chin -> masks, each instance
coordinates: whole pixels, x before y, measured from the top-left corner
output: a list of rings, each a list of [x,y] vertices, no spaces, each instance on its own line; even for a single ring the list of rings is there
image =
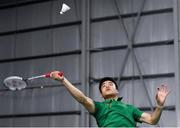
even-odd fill
[[[112,98],[116,97],[117,95],[113,93],[109,93],[103,96],[105,99]]]

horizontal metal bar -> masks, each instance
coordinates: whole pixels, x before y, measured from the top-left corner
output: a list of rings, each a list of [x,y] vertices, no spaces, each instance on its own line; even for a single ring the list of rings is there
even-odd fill
[[[118,46],[114,46],[102,47],[89,49],[90,52],[97,52],[108,51],[115,50],[126,49],[127,47],[127,45],[116,45]]]
[[[141,16],[152,15],[164,13],[172,13],[173,12],[173,8],[163,8],[165,9],[151,10],[147,11],[143,11],[141,14]],[[111,20],[119,19],[119,16],[117,15],[113,15],[115,16],[110,16],[97,18],[91,19],[91,22],[94,22],[92,23],[97,22],[102,22],[106,21]],[[138,12],[134,12],[134,13],[121,14],[122,19],[123,18],[127,18],[136,17],[138,14]]]
[[[18,7],[30,5],[35,4],[42,3],[50,1],[53,1],[51,0],[34,0],[36,1],[32,1],[18,2],[17,0],[17,4],[14,0],[15,3],[11,3],[7,5],[0,6],[0,10],[5,9],[13,8]]]
[[[17,61],[22,61],[26,60],[39,59],[53,57],[62,56],[76,54],[81,54],[81,51],[79,50],[75,50],[73,51],[69,51],[60,53],[56,53],[44,55],[32,56],[24,57],[14,58],[6,59],[2,59],[1,58],[0,63],[5,63]],[[163,41],[160,41],[147,43],[135,44],[132,46],[136,48],[141,47],[157,46],[164,45],[171,45],[173,44],[173,40],[167,40]],[[90,52],[100,52],[105,51],[116,50],[125,49],[129,46],[125,45],[120,45],[122,46],[117,46],[105,47],[90,49],[89,48]]]
[[[133,44],[133,46],[134,48],[145,47],[160,46],[163,45],[173,45],[174,44],[174,40],[173,39],[171,40],[158,41],[152,42],[146,42],[137,44]]]
[[[164,105],[163,110],[174,111],[176,110],[175,105],[171,106],[165,106]],[[138,108],[142,111],[151,111],[151,108],[149,107],[140,107]],[[156,107],[153,107],[154,110]]]
[[[54,112],[40,113],[34,113],[20,114],[14,114],[0,115],[0,119],[9,118],[18,118],[29,117],[33,117],[48,116],[57,116],[61,115],[59,116],[64,115],[80,115],[80,111],[66,111],[64,112]]]
[[[30,28],[15,30],[11,31],[3,32],[0,33],[0,36],[5,36],[13,34],[19,34],[29,32],[31,32],[43,30],[52,29],[62,27],[71,26],[76,25],[80,25],[81,23],[81,21],[73,21],[69,22],[63,23],[52,25],[41,26],[39,27]]]
[[[165,41],[160,41],[150,42],[138,43],[131,45],[134,47],[132,48],[147,47],[154,46],[169,45],[173,45],[174,43],[174,41],[172,40],[163,40]],[[124,49],[128,48],[128,45],[119,45],[115,46],[111,46],[105,47],[101,47],[89,49],[90,52],[99,52],[106,51],[117,50]]]
[[[169,77],[173,77],[176,75],[173,73],[166,73],[162,74],[157,74],[147,75],[143,75],[143,78],[145,79],[149,79],[160,78]],[[135,80],[139,80],[140,78],[140,76],[129,76],[125,77],[122,77],[121,81],[129,80],[133,80],[131,79]],[[115,79],[117,79],[116,77]]]
[[[9,118],[17,118],[30,117],[34,117],[49,116],[55,116],[70,115],[80,115],[81,112],[79,111],[68,111],[64,112],[56,112],[40,113],[36,113],[20,114],[14,114],[0,115],[0,119]],[[174,111],[176,110],[175,106],[164,106],[163,110]],[[140,107],[138,108],[142,111],[151,111],[151,108],[149,107]],[[156,108],[154,107],[153,107],[154,109]]]
[[[0,60],[0,63],[5,63],[19,61],[32,60],[37,59],[48,58],[53,57],[64,56],[68,55],[81,54],[81,51],[79,50],[72,50],[74,51],[69,51],[60,53],[56,53],[44,55],[30,56],[26,57],[12,58],[8,59],[4,59]]]
[[[143,75],[143,78],[146,79],[162,78],[170,77],[174,77],[176,75],[173,73],[164,73],[160,74],[151,74]],[[139,80],[140,78],[141,77],[137,75],[135,76],[125,76],[121,77],[121,81],[122,81],[133,80],[131,79],[135,80]],[[100,78],[92,78],[91,76],[90,80],[92,84],[93,83],[95,82],[96,83],[100,81],[102,79]],[[115,80],[116,80],[119,78],[117,77],[112,78]]]
[[[1,32],[0,35],[1,36],[5,36],[13,34],[17,34],[29,32],[38,31],[42,30],[51,29],[55,28],[69,26],[78,25],[82,24],[81,23],[80,19],[79,21],[73,21],[65,23],[63,23],[52,25],[40,26],[42,27],[29,28],[17,30],[9,31],[5,32]],[[166,9],[156,10],[144,12],[143,11],[142,15],[153,14],[156,12],[157,13],[171,12],[172,10],[172,8],[168,8]],[[105,17],[101,18],[91,19],[92,22],[99,22],[103,21],[108,20],[118,19],[118,16],[108,16],[110,17]],[[138,14],[136,13],[131,13],[129,14],[123,14],[122,17],[123,18],[135,16]]]

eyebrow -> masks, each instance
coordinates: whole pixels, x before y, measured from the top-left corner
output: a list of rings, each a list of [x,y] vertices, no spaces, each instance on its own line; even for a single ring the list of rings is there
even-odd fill
[[[104,85],[106,83],[104,82],[113,83],[112,81],[105,81],[101,84]]]

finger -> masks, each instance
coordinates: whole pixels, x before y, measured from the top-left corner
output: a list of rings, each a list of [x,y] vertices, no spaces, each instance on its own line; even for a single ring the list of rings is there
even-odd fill
[[[161,86],[163,93],[165,90],[165,85],[163,83]]]
[[[52,77],[55,76],[56,73],[57,75],[58,71],[54,71],[50,73],[51,78]]]
[[[168,89],[168,86],[166,85],[163,86],[163,90],[166,94],[169,90]]]
[[[164,88],[165,92],[168,92],[168,89],[167,84]]]
[[[169,95],[171,93],[172,89],[167,91],[167,95]]]
[[[157,91],[162,91],[162,85],[157,88],[159,90]]]
[[[54,73],[55,72],[51,72],[50,75],[50,77],[53,77]]]
[[[58,78],[54,78],[54,80],[60,80]]]
[[[167,92],[166,89],[167,91],[167,86],[163,84],[160,86],[160,91],[163,92]]]

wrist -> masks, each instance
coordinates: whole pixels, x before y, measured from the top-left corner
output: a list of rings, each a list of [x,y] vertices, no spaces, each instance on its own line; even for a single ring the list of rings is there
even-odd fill
[[[163,109],[165,107],[162,105],[158,105],[157,103],[156,107],[160,109]]]
[[[61,84],[62,83],[66,82],[65,81],[64,78],[60,79]]]

